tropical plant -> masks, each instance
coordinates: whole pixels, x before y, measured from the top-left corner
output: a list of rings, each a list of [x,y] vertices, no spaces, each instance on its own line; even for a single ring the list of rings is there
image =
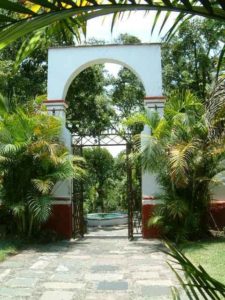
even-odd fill
[[[169,237],[178,241],[184,238],[195,238],[207,233],[208,227],[208,207],[211,196],[210,191],[210,185],[219,179],[215,176],[224,170],[224,166],[223,162],[225,157],[224,140],[224,136],[214,139],[209,139],[209,128],[213,125],[206,120],[205,108],[201,102],[193,95],[189,92],[180,94],[176,93],[171,94],[165,105],[164,115],[161,119],[159,115],[156,111],[148,111],[144,114],[139,114],[130,118],[127,124],[138,123],[143,123],[149,126],[151,130],[151,135],[143,136],[141,153],[142,159],[142,165],[145,170],[156,174],[157,179],[162,188],[162,193],[156,196],[164,200],[163,204],[158,206],[153,217],[149,220],[151,226],[157,225],[162,227],[161,231]]]
[[[172,289],[173,299],[178,300],[182,299],[184,292],[188,298],[192,300],[208,299],[217,300],[225,298],[225,285],[216,280],[209,275],[201,265],[196,266],[176,247],[169,242],[165,242],[165,244],[168,249],[169,250],[164,252],[170,257],[168,264],[177,277],[178,281],[182,288],[174,287]]]
[[[126,150],[122,150],[119,154],[115,159],[114,170],[114,180],[115,184],[114,191],[117,196],[118,202],[119,207],[123,210],[127,210],[128,208],[127,194],[128,176],[128,167],[132,168],[131,169],[131,178],[132,191],[133,207],[134,211],[140,211],[141,207],[140,208],[141,202],[140,203],[141,195],[141,166],[140,157],[131,152],[127,157]],[[129,161],[129,166],[127,165]]]
[[[19,108],[13,113],[8,113],[1,110],[0,129],[0,167],[1,189],[1,197],[4,207],[12,212],[16,225],[16,229],[20,234],[29,236],[36,230],[40,229],[40,225],[47,220],[51,213],[52,193],[55,183],[61,180],[82,176],[84,172],[80,165],[80,158],[70,156],[68,151],[59,139],[61,128],[61,122],[57,118],[48,115],[46,111],[41,111],[39,105],[30,105],[25,108]]]
[[[113,24],[118,14],[127,11],[135,11],[140,10],[149,11],[153,10],[158,12],[158,16],[163,10],[168,12],[163,23],[165,24],[171,11],[179,12],[178,21],[183,18],[190,15],[195,15],[212,18],[225,21],[225,6],[223,0],[210,1],[208,0],[195,1],[183,0],[163,0],[161,1],[155,0],[139,2],[133,1],[130,4],[125,1],[107,1],[103,3],[95,0],[87,2],[74,0],[59,0],[55,1],[43,0],[21,0],[16,2],[11,0],[5,0],[0,3],[1,13],[0,49],[19,38],[29,33],[33,33],[31,45],[37,43],[39,36],[44,33],[41,29],[46,28],[50,25],[54,24],[59,27],[62,31],[66,28],[79,36],[80,27],[85,32],[86,21],[92,18],[100,16],[114,13]]]

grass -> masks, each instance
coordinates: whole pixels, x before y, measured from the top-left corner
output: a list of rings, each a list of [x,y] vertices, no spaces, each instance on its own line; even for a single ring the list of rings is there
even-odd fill
[[[20,243],[19,241],[9,240],[0,239],[0,262],[6,259],[8,257],[6,256],[14,255],[18,253],[18,249],[20,248]]]
[[[183,248],[184,252],[189,259],[196,265],[201,265],[209,274],[211,276],[219,281],[225,285],[225,238],[215,238],[213,239],[195,242],[190,242],[185,244]]]

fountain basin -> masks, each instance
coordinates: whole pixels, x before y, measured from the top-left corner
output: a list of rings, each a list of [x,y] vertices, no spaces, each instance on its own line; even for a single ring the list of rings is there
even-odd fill
[[[87,226],[92,227],[105,226],[109,226],[124,225],[128,223],[128,215],[123,213],[92,213],[87,215]]]

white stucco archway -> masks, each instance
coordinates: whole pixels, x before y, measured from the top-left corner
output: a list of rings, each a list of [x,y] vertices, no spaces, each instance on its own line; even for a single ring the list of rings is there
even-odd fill
[[[53,112],[65,121],[66,115],[66,105],[65,100],[68,89],[71,83],[76,76],[85,69],[95,64],[107,63],[107,62],[119,64],[128,68],[137,76],[142,83],[145,89],[146,96],[144,100],[147,108],[151,109],[155,109],[156,105],[160,114],[163,114],[163,106],[164,98],[162,94],[162,81],[161,58],[161,46],[157,43],[151,44],[129,45],[106,45],[50,48],[48,55],[48,97],[46,103],[48,110]],[[147,199],[158,192],[158,186],[153,175],[145,173],[142,174],[142,188],[143,198]],[[64,201],[71,201],[71,183],[65,182],[64,184],[60,184],[60,188],[55,190],[55,197]],[[64,125],[62,139],[69,148],[71,147],[71,134]],[[148,131],[147,127],[144,131]]]
[[[142,44],[138,45],[116,45],[94,46],[69,47],[53,48],[49,49],[48,66],[48,101],[59,100],[65,100],[67,91],[73,79],[83,70],[94,64],[99,64],[109,62],[119,64],[128,68],[138,77],[143,84],[147,97],[157,97],[162,96],[161,53],[160,48],[160,44]]]

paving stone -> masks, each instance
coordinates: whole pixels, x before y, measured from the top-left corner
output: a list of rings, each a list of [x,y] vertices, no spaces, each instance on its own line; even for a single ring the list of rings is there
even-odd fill
[[[13,269],[25,267],[26,263],[25,261],[16,260],[12,260],[8,259],[10,260],[5,261],[2,263],[1,264],[1,268],[13,268]]]
[[[41,300],[72,300],[74,295],[74,292],[66,291],[48,291],[44,292],[40,299]]]
[[[54,255],[43,255],[38,258],[40,260],[52,261],[56,259],[57,259],[58,256]]]
[[[123,274],[107,273],[101,274],[103,273],[89,273],[84,276],[84,279],[88,281],[101,281],[103,280],[108,281],[119,280],[123,279]]]
[[[143,295],[139,297],[138,296],[136,297],[135,295],[135,300],[172,300],[172,296],[168,295],[160,296],[145,296]],[[181,300],[191,300],[189,299],[185,299],[181,298]]]
[[[61,290],[68,289],[83,289],[85,287],[85,283],[81,283],[77,282],[76,283],[64,282],[47,282],[43,284],[43,287],[47,289],[56,289],[54,290],[63,289]]]
[[[30,297],[32,293],[32,289],[24,288],[16,288],[4,287],[0,287],[0,299],[10,298],[17,299],[19,298],[17,297]]]
[[[42,271],[28,270],[23,270],[18,272],[14,275],[21,278],[40,278],[40,279],[45,277],[46,276],[46,272]]]
[[[35,286],[38,281],[38,279],[36,278],[13,278],[9,280],[4,284],[10,287],[25,287],[30,288]]]
[[[68,256],[72,255],[76,255],[81,254],[81,250],[79,249],[75,249],[73,250],[69,250],[66,255]]]
[[[128,282],[124,281],[101,281],[103,282],[99,282],[97,286],[97,290],[127,290],[128,288]]]
[[[162,286],[158,285],[158,286],[153,285],[151,286],[143,286],[141,290],[142,295],[145,296],[155,297],[158,296],[166,296],[170,297],[171,293],[171,289],[167,286]]]
[[[118,228],[114,232],[111,227],[106,229],[97,229],[93,232],[90,232],[83,240],[72,240],[68,242],[39,246],[34,249],[22,252],[18,255],[10,258],[6,261],[0,264],[0,300],[8,299],[29,300],[55,300],[59,299],[66,300],[158,300],[168,300],[170,294],[169,290],[171,285],[176,286],[177,282],[174,277],[173,273],[165,263],[166,256],[160,253],[161,244],[157,241],[144,241],[141,239],[129,242],[127,238],[127,229]]]
[[[66,259],[68,260],[69,259],[78,259],[78,257],[79,253],[73,253],[75,254],[70,253],[71,254],[62,255],[64,256],[61,258]],[[82,259],[89,259],[91,258],[87,256],[83,256]]]
[[[160,286],[158,285],[167,286],[172,286],[173,284],[174,283],[170,280],[158,279],[152,279],[150,280],[138,280],[137,279],[136,284],[146,286]]]
[[[36,262],[30,267],[30,269],[39,270],[39,269],[42,270],[46,268],[49,264],[51,262],[43,260],[40,260]]]
[[[57,272],[68,272],[69,270],[69,268],[67,266],[60,264],[56,269]]]
[[[64,272],[58,272],[56,273],[52,275],[51,275],[50,279],[53,281],[66,282],[77,282],[77,281],[82,279],[84,276],[84,275],[80,273]]]
[[[131,274],[132,278],[136,279],[134,280],[141,279],[153,279],[157,280],[161,278],[160,273],[160,272],[144,271],[143,272],[137,271],[139,272],[134,272]]]
[[[118,266],[108,265],[96,265],[91,268],[91,272],[110,272],[119,270],[119,267]]]
[[[109,294],[104,293],[98,294],[100,293],[93,293],[89,295],[88,294],[85,298],[85,300],[127,300],[131,299],[130,296],[124,293],[119,292],[115,293],[116,292]]]
[[[0,271],[0,282],[4,280],[10,273],[11,271],[11,269],[6,269],[2,271]]]

